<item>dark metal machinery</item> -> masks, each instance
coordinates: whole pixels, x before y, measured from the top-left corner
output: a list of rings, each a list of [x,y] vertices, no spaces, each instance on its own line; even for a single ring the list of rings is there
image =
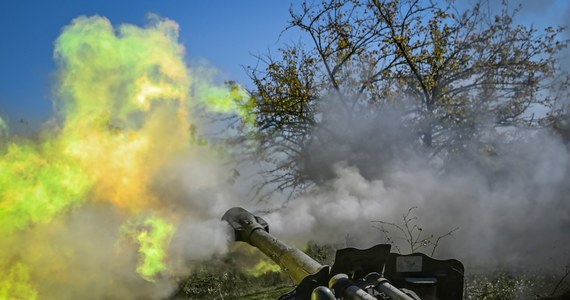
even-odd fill
[[[352,248],[338,250],[332,267],[322,265],[300,250],[287,245],[270,234],[266,221],[242,208],[234,207],[227,211],[221,219],[229,223],[234,232],[236,241],[246,242],[262,251],[288,273],[298,285],[295,289],[279,298],[281,300],[291,299],[298,300],[349,300],[373,299],[428,300],[460,300],[463,296],[463,265],[458,260],[437,260],[420,253],[405,255],[390,253],[390,245],[382,244],[363,250]]]

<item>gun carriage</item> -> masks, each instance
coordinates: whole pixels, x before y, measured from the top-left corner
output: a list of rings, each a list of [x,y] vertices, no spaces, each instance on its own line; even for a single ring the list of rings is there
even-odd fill
[[[296,283],[297,287],[279,298],[281,300],[339,300],[385,299],[414,300],[459,300],[463,298],[463,275],[464,269],[462,263],[455,259],[445,260],[438,260],[421,253],[406,255],[391,253],[389,244],[380,244],[364,250],[353,248],[340,249],[336,252],[334,264],[330,267],[321,264],[300,250],[289,246],[269,233],[269,227],[266,221],[242,208],[235,207],[228,210],[222,218],[232,227],[236,241],[245,242],[257,248],[281,267]]]

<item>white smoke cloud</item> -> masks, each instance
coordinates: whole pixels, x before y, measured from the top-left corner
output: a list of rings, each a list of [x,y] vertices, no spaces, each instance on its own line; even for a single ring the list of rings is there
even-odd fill
[[[507,142],[502,134],[489,135],[487,144],[474,146],[466,156],[446,166],[446,172],[441,173],[441,167],[423,163],[427,156],[420,151],[410,151],[409,134],[404,127],[391,123],[398,119],[380,114],[373,120],[336,113],[329,116],[331,122],[326,124],[343,144],[338,147],[314,147],[309,154],[322,159],[319,163],[312,166],[312,170],[332,171],[325,181],[309,193],[291,201],[286,207],[264,216],[274,234],[299,246],[311,240],[327,243],[337,243],[360,247],[368,247],[386,240],[376,221],[402,224],[402,217],[411,207],[418,207],[412,212],[425,237],[443,235],[458,226],[452,237],[443,238],[438,246],[436,256],[442,258],[458,258],[469,266],[521,268],[527,267],[556,268],[551,262],[568,260],[570,253],[570,210],[568,178],[570,169],[570,154],[567,145],[547,131],[519,132],[520,140]],[[409,249],[401,233],[391,226],[383,226],[389,229],[396,245],[405,252]],[[355,120],[364,120],[355,127],[348,126]],[[419,249],[430,255],[431,247]],[[339,155],[339,149],[344,149],[345,156]],[[491,147],[493,151],[484,151],[483,147]]]

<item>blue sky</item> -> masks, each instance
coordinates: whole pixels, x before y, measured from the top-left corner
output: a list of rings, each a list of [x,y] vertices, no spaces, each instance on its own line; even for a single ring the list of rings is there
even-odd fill
[[[280,32],[286,27],[289,14],[290,1],[247,0],[233,1],[210,0],[206,1],[144,0],[58,0],[54,1],[6,0],[0,4],[0,116],[7,120],[15,131],[22,130],[20,120],[25,120],[32,128],[48,118],[51,114],[51,87],[53,83],[56,67],[52,58],[53,44],[64,26],[80,15],[98,15],[107,17],[114,25],[128,23],[145,26],[148,13],[154,13],[177,21],[181,25],[180,41],[186,48],[188,62],[204,59],[222,72],[221,77],[238,81],[247,84],[247,77],[241,66],[255,64],[256,60],[251,53],[262,53],[299,38],[291,34],[278,40]]]

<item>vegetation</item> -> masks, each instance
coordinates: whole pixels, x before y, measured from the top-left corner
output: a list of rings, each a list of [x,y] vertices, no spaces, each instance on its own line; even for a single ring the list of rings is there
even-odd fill
[[[234,263],[230,263],[233,259],[227,257],[223,259],[218,258],[204,263],[201,268],[188,277],[181,281],[178,291],[169,299],[246,299],[250,300],[265,299],[276,299],[281,295],[291,290],[295,287],[290,279],[285,275],[278,272],[270,272],[257,276],[249,275],[245,272],[246,266],[241,266]],[[567,266],[564,273],[560,274],[555,272],[540,274],[528,274],[514,273],[502,270],[497,270],[489,274],[471,274],[465,278],[464,299],[471,300],[499,300],[522,299],[567,299],[570,288],[570,283],[567,279],[570,270]],[[316,258],[320,258],[322,262],[332,263],[334,259],[334,247],[327,245],[320,245],[312,243],[306,248],[306,253]],[[234,252],[231,256],[240,255]]]
[[[413,253],[425,251],[430,251],[428,254],[433,257],[442,239],[453,236],[454,233],[460,229],[456,227],[443,234],[437,236],[433,234],[426,234],[418,223],[418,217],[412,214],[417,207],[411,207],[402,217],[402,224],[383,221],[371,221],[380,225],[375,227],[383,233],[385,239],[385,243],[391,244],[397,253],[402,253],[402,249],[395,243],[396,238],[403,241],[406,247],[407,253]],[[397,235],[393,235],[389,229],[394,229]]]
[[[237,268],[222,271],[211,269],[198,271],[194,273],[180,284],[179,289],[170,299],[276,299],[281,295],[295,287],[283,277],[281,273],[271,272],[257,277],[245,274]]]
[[[560,280],[560,276],[552,274],[545,275],[527,274],[522,274],[515,275],[508,272],[498,272],[488,275],[472,275],[466,279],[465,294],[465,299],[472,300],[498,300],[521,299],[564,299],[562,291],[555,288],[554,284]]]
[[[292,282],[286,275],[279,272],[269,272],[254,275],[247,272],[248,268],[252,267],[236,261],[236,257],[243,257],[243,253],[238,253],[234,252],[226,257],[213,258],[209,261],[202,263],[189,277],[185,278],[181,281],[177,290],[169,299],[276,299],[280,295],[294,288]]]
[[[459,9],[450,1],[390,0],[323,0],[316,3],[306,1],[292,9],[288,30],[297,29],[305,35],[301,43],[280,47],[278,55],[259,56],[259,66],[247,69],[255,86],[250,91],[254,104],[259,145],[257,155],[275,166],[268,173],[269,179],[261,185],[274,185],[279,190],[300,190],[322,181],[326,166],[319,165],[320,173],[310,172],[315,163],[310,151],[329,147],[347,142],[329,127],[325,108],[350,118],[354,124],[363,123],[365,119],[395,107],[401,114],[399,121],[413,137],[407,148],[424,150],[433,161],[447,161],[465,153],[467,146],[475,144],[484,149],[483,137],[491,130],[504,127],[535,128],[552,126],[567,114],[561,100],[565,98],[569,79],[558,67],[556,59],[569,42],[561,39],[562,27],[548,27],[541,30],[528,25],[514,23],[519,9],[511,9],[504,0],[497,14],[489,13],[487,1],[481,0],[468,9]]]

